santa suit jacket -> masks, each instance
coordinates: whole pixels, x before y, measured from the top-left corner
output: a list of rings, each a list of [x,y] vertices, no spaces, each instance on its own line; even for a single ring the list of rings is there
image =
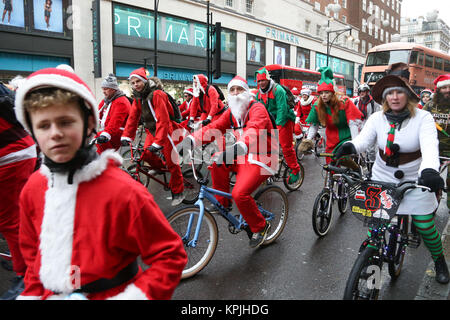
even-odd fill
[[[153,94],[152,102],[149,98],[147,101],[152,114],[156,122],[156,130],[154,136],[153,145],[159,147],[164,146],[168,138],[169,138],[173,146],[172,133],[179,128],[182,132],[186,131],[179,124],[171,120],[169,116],[173,116],[173,109],[166,94],[160,90],[155,90]],[[139,122],[142,112],[142,107],[145,106],[140,99],[134,99],[131,108],[130,114],[123,133],[121,137],[130,141],[134,140]],[[176,136],[174,140],[178,140]]]
[[[196,119],[199,113],[201,113],[200,120],[206,120],[204,119],[214,120],[220,116],[220,111],[222,111],[224,107],[223,102],[219,98],[219,94],[213,86],[203,88],[208,91],[206,95],[206,93],[197,97],[193,97],[190,107],[190,112],[189,116],[190,120]],[[200,102],[200,98],[204,99],[203,100],[203,108],[201,107]]]
[[[102,135],[108,137],[113,147],[117,150],[120,146],[120,137],[121,137],[127,121],[131,106],[129,101],[126,96],[122,96],[118,98],[113,100],[110,104],[106,105],[103,99],[98,106],[99,111],[100,127],[100,131],[98,136]]]
[[[246,115],[244,117],[244,123],[240,126],[232,115],[230,109],[226,110],[217,120],[195,132],[190,138],[194,140],[194,145],[201,145],[212,141],[217,138],[219,134],[223,134],[227,132],[232,132],[236,138],[236,144],[241,144],[247,152],[244,161],[263,167],[272,174],[276,172],[278,161],[278,147],[277,130],[274,129],[272,122],[264,105],[255,101],[252,101]],[[238,163],[243,163],[240,158],[238,158]]]
[[[111,150],[107,150],[96,159],[75,172],[73,184],[68,184],[67,174],[50,172],[49,168],[43,165],[40,170],[33,174],[23,189],[20,200],[21,212],[20,245],[27,267],[25,278],[25,289],[18,299],[62,299],[74,290],[74,283],[81,286],[102,278],[112,278],[120,271],[141,256],[144,263],[151,266],[144,271],[140,270],[132,280],[109,290],[87,295],[89,299],[169,299],[179,281],[187,259],[180,237],[176,234],[146,188],[135,181],[118,167],[123,159]]]

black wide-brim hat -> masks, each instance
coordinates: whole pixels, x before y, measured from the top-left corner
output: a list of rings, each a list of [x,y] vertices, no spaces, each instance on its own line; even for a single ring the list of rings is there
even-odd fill
[[[405,88],[410,98],[411,99],[418,103],[420,99],[409,84],[406,81],[399,77],[394,75],[387,75],[382,78],[378,81],[376,83],[372,89],[372,97],[377,103],[382,104],[384,99],[383,98],[383,92],[387,89],[393,87],[400,87]]]

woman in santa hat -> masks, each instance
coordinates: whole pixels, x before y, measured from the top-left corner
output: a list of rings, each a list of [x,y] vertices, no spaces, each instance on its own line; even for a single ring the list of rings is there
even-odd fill
[[[90,89],[69,67],[63,68],[48,68],[33,73],[23,83],[16,94],[15,109],[17,118],[34,136],[44,156],[44,161],[40,169],[31,176],[21,193],[20,202],[20,247],[27,266],[25,278],[25,288],[18,299],[71,299],[74,292],[87,299],[169,299],[178,283],[187,259],[181,240],[174,231],[146,188],[134,180],[120,168],[122,158],[112,150],[107,150],[100,155],[88,142],[98,123],[98,112],[95,99]],[[138,257],[150,267],[143,272],[137,263]]]
[[[267,235],[270,225],[261,214],[252,196],[253,192],[269,177],[274,174],[278,160],[278,153],[276,153],[278,142],[275,138],[274,127],[267,111],[264,105],[255,101],[252,97],[246,80],[241,77],[237,76],[229,82],[228,87],[229,96],[228,101],[229,108],[224,112],[220,118],[185,139],[179,147],[188,149],[208,143],[219,137],[219,133],[223,134],[232,131],[236,139],[236,143],[222,152],[215,155],[215,162],[211,167],[211,172],[213,188],[226,192],[230,190],[230,171],[236,172],[236,182],[232,192],[232,197],[249,227],[250,246],[255,248],[263,243]],[[217,196],[217,200],[227,208],[231,206],[230,200],[223,197]]]

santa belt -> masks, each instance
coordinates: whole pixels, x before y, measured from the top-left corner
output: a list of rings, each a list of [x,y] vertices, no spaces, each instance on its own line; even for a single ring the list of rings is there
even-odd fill
[[[135,260],[130,264],[117,273],[115,277],[111,279],[101,278],[92,282],[86,284],[82,286],[78,289],[73,292],[80,293],[96,293],[108,290],[127,282],[133,278],[137,274],[139,269],[137,261]]]
[[[386,154],[382,151],[384,150],[379,149],[379,154],[382,159],[388,164],[393,164],[390,166],[398,167],[396,166],[406,164],[408,163],[418,159],[422,157],[421,151],[420,150],[414,151],[416,152],[404,153],[397,153],[390,157],[386,156]]]

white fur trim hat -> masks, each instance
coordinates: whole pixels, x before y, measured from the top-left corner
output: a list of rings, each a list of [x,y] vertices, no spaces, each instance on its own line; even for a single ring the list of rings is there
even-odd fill
[[[46,88],[60,88],[74,93],[80,96],[85,102],[86,107],[91,111],[95,118],[96,123],[98,123],[98,113],[96,99],[92,92],[85,82],[78,76],[70,66],[66,65],[61,65],[55,68],[46,68],[35,72],[28,76],[21,84],[16,92],[15,103],[15,111],[17,119],[25,128],[31,132],[31,129],[26,119],[25,111],[23,107],[23,103],[27,94],[37,89]]]
[[[450,85],[450,74],[444,74],[446,75],[441,75],[437,78],[435,79],[434,83],[437,89],[442,87],[445,86]]]
[[[228,84],[227,89],[229,92],[230,90],[233,86],[238,86],[242,87],[247,91],[249,91],[249,87],[247,81],[243,78],[239,76],[235,76]]]

